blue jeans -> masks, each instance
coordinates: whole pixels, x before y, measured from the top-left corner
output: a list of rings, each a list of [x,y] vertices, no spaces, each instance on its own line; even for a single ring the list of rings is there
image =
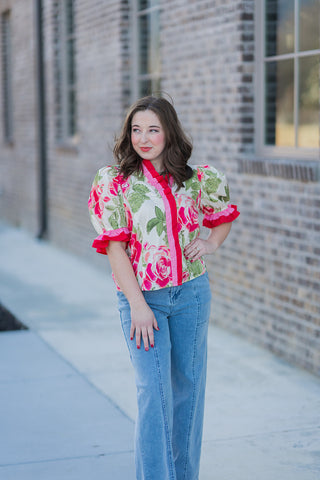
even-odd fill
[[[130,341],[130,330],[131,320],[129,303],[122,292],[118,292],[119,308],[122,327],[128,347],[135,374],[137,392],[138,414],[136,422],[135,445],[136,480],[198,480],[202,437],[207,357],[207,337],[211,298],[208,276],[206,273],[180,286],[164,288],[156,291],[144,292],[145,300],[153,311],[158,323],[159,331],[154,330],[155,340],[154,348],[138,350],[135,341]]]

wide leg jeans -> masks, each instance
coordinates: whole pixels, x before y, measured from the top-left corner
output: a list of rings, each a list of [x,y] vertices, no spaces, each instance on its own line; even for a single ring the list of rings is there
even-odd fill
[[[130,341],[130,332],[131,320],[129,303],[123,293],[118,292],[119,307],[121,322],[134,370],[137,392],[138,413],[135,432],[135,459],[137,480],[198,480],[202,437],[207,357],[207,336],[210,311],[211,295],[208,277],[207,273],[176,287],[170,287],[144,293],[145,300],[154,312],[160,330],[155,332],[155,346],[145,351],[141,340],[141,350],[137,349],[135,339]]]

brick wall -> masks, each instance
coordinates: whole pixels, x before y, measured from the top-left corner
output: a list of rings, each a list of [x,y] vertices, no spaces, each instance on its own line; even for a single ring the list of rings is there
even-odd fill
[[[320,247],[320,187],[317,181],[317,165],[291,162],[275,159],[270,162],[256,158],[254,147],[254,107],[255,103],[254,76],[254,1],[202,2],[189,1],[163,2],[162,23],[163,89],[172,95],[181,119],[194,138],[193,163],[209,162],[226,172],[231,188],[232,200],[240,206],[241,214],[224,246],[208,262],[213,288],[212,316],[214,322],[263,345],[293,362],[319,374],[320,370]]]
[[[112,162],[112,149],[114,134],[120,125],[123,106],[121,28],[122,14],[121,3],[117,0],[107,2],[78,0],[75,4],[77,104],[78,108],[78,133],[71,147],[58,147],[55,140],[54,117],[52,113],[54,109],[52,18],[52,0],[47,0],[45,11],[46,33],[46,62],[47,82],[49,147],[49,237],[51,241],[101,264],[101,260],[94,253],[93,249],[88,249],[94,236],[94,232],[88,220],[87,201],[92,181],[97,169],[106,164]]]
[[[77,0],[75,6],[77,98],[78,116],[78,132],[71,144],[58,147],[55,136],[55,98],[53,36],[54,9],[52,0],[43,0],[45,73],[46,81],[46,99],[48,148],[48,238],[54,243],[101,264],[90,245],[94,232],[88,220],[87,200],[94,175],[98,168],[112,161],[112,150],[114,135],[121,123],[124,105],[128,106],[128,11],[127,2],[115,0],[106,2]],[[35,2],[26,2],[22,0],[1,0],[1,13],[10,8],[12,24],[12,81],[14,113],[14,141],[12,145],[6,145],[1,134],[0,191],[0,201],[1,217],[16,225],[27,229],[35,235],[39,232],[38,196],[39,186],[37,132],[37,110]]]
[[[14,225],[23,227],[36,233],[38,228],[37,199],[38,184],[37,171],[36,126],[36,96],[34,79],[35,61],[34,51],[35,45],[35,36],[32,32],[34,19],[32,2],[26,2],[22,0],[0,0],[1,14],[7,10],[11,10],[10,20],[12,37],[11,48],[11,71],[13,98],[13,144],[5,144],[3,137],[3,107],[2,60],[0,64],[1,95],[0,136],[0,217],[10,220]],[[19,35],[14,34],[19,31]]]
[[[319,373],[319,293],[320,289],[319,248],[320,243],[319,184],[303,183],[295,181],[247,175],[241,175],[241,187],[236,189],[241,204],[242,216],[227,248],[220,251],[219,262],[212,268],[217,278],[214,288],[216,295],[215,305],[217,321],[228,328],[245,335],[298,364]]]

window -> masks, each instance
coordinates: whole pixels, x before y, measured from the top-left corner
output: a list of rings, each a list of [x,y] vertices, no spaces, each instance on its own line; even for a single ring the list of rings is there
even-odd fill
[[[159,0],[135,0],[133,7],[134,27],[133,32],[134,36],[135,56],[133,69],[134,79],[134,85],[133,94],[135,98],[139,97],[160,91],[160,13]]]
[[[77,129],[76,117],[77,113],[76,88],[75,53],[75,33],[74,0],[59,0],[54,2],[54,76],[55,98],[55,124],[56,140],[60,143],[68,143],[76,133]]]
[[[262,2],[257,0],[257,61],[259,65],[257,75],[257,97],[260,131],[259,142],[263,149],[269,153],[284,154],[292,154],[296,156],[311,156],[318,155],[320,143],[319,130],[319,108],[320,28],[319,24],[320,6],[319,0],[266,0]],[[260,29],[259,18],[264,28]]]
[[[12,89],[12,82],[11,65],[12,61],[11,54],[11,31],[10,12],[8,11],[1,14],[2,38],[2,73],[3,95],[3,135],[5,142],[9,143],[13,141],[13,112]]]

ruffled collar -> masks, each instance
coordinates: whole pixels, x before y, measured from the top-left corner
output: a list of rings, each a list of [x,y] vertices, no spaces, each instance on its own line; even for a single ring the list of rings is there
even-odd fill
[[[157,182],[161,184],[163,188],[165,188],[169,186],[172,186],[173,182],[173,178],[172,175],[168,174],[167,175],[163,175],[158,172],[157,171],[154,166],[150,160],[143,159],[143,165]]]

